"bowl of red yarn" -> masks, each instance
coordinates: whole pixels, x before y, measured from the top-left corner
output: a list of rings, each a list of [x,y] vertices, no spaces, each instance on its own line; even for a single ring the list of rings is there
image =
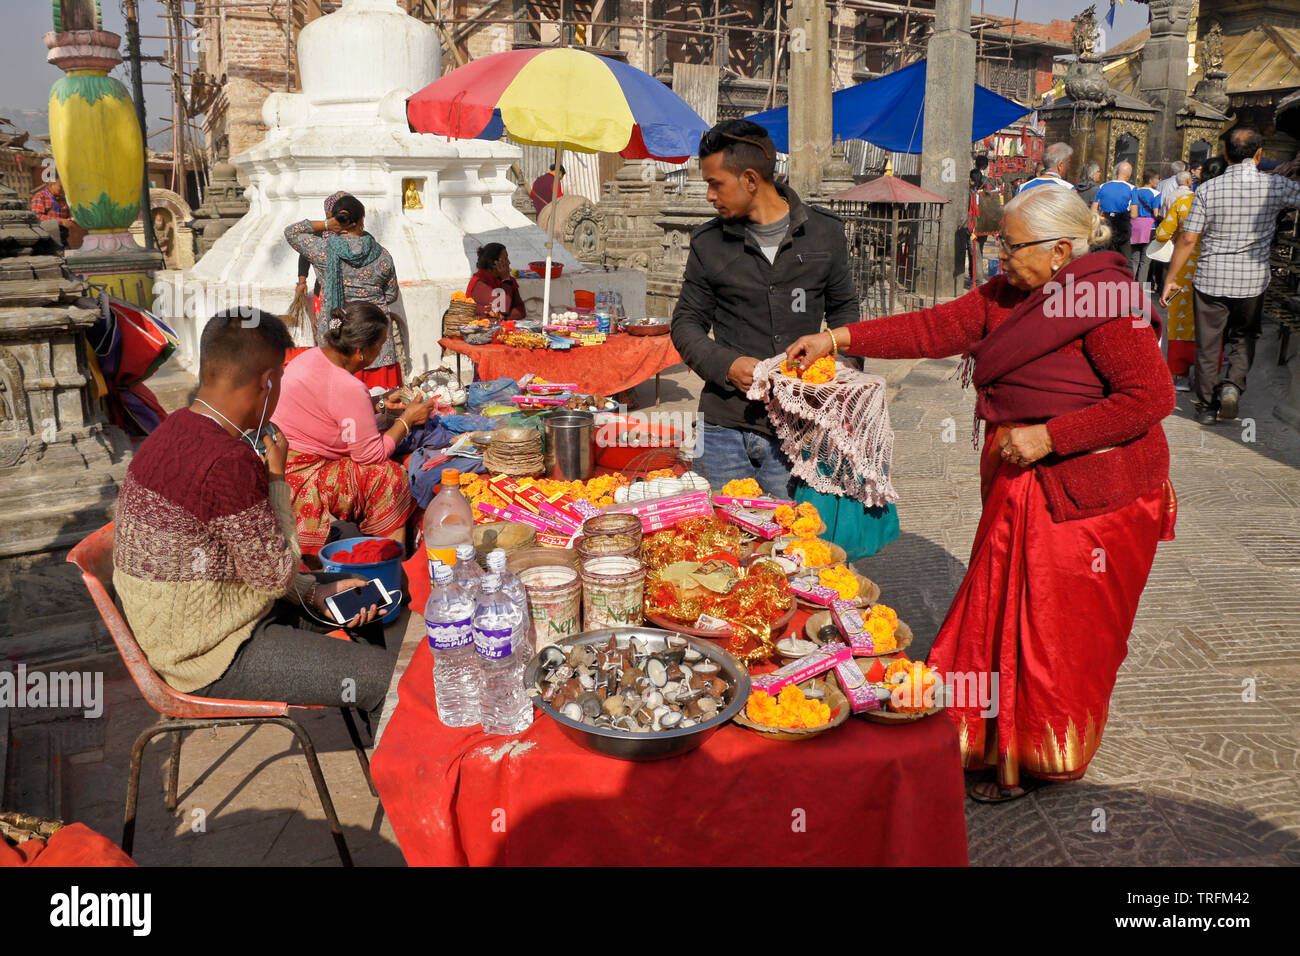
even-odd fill
[[[323,571],[348,574],[369,580],[377,577],[391,593],[402,589],[402,562],[405,556],[405,548],[393,539],[366,536],[343,539],[326,545],[320,549],[319,554]],[[385,624],[392,623],[401,613],[401,602],[397,601],[382,619]]]

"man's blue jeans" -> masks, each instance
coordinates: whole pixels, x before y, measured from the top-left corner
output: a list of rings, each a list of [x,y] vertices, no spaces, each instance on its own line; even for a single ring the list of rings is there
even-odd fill
[[[754,478],[766,494],[779,499],[793,498],[794,485],[789,461],[781,449],[779,438],[758,432],[704,423],[701,429],[701,453],[694,462],[694,469],[708,480],[716,492],[733,479]]]

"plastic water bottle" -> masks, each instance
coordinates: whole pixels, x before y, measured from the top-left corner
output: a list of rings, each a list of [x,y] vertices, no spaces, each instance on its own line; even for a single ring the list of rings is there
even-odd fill
[[[455,579],[472,597],[476,596],[483,577],[485,573],[477,563],[475,546],[471,543],[462,543],[456,546],[456,563],[453,570]]]
[[[460,473],[455,469],[445,469],[442,475],[442,489],[432,500],[425,514],[423,526],[423,538],[430,569],[430,578],[432,582],[436,561],[452,567],[457,563],[456,549],[459,544],[473,544],[473,513],[469,503],[459,489]]]
[[[475,608],[474,597],[455,580],[452,567],[439,563],[435,568],[433,585],[425,610],[427,636],[434,658],[435,699],[439,717],[444,725],[452,727],[472,726],[481,722],[480,704],[482,675],[474,643],[472,620]]]
[[[532,629],[526,588],[518,577],[507,569],[507,553],[502,549],[495,549],[487,555],[488,573],[496,573],[500,576],[502,589],[516,605],[523,609],[523,617],[518,631],[515,635],[511,645],[517,650],[521,648],[527,659],[531,659],[535,649],[532,645]]]
[[[500,576],[490,571],[483,579],[472,618],[474,646],[479,656],[483,682],[480,700],[481,724],[485,733],[512,735],[521,733],[532,724],[534,706],[525,692],[523,676],[529,657],[525,647],[515,647],[515,636],[524,617],[524,609],[502,590]]]

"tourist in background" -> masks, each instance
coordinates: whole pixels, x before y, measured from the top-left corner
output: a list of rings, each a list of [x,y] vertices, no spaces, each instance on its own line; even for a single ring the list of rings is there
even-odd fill
[[[307,257],[322,280],[322,305],[316,327],[318,343],[325,341],[325,325],[335,310],[353,303],[368,302],[385,311],[400,297],[392,256],[364,229],[365,207],[353,196],[346,194],[334,201],[331,215],[324,221],[303,220],[285,228],[285,238],[294,250]],[[357,377],[369,387],[396,388],[402,385],[402,375],[390,329],[372,364],[359,370]]]
[[[1183,212],[1174,222],[1170,229],[1161,229],[1177,201],[1184,196],[1191,197],[1191,173],[1184,169],[1175,175],[1175,188],[1169,195],[1167,202],[1162,195],[1162,214],[1156,224],[1157,228],[1153,243],[1163,243],[1171,241],[1171,237],[1181,228],[1181,223],[1190,207],[1190,198],[1183,207]],[[1157,293],[1162,290],[1168,273],[1169,258],[1172,253],[1172,248],[1165,251],[1170,254],[1161,259],[1150,259],[1151,249],[1149,245],[1147,261],[1149,265],[1148,280]],[[1188,311],[1188,342],[1194,341],[1191,332],[1191,301],[1189,297],[1186,304]],[[1174,380],[1179,382],[1179,375]]]
[[[362,534],[405,542],[405,523],[414,508],[406,469],[391,458],[399,441],[428,419],[428,404],[419,400],[406,405],[388,430],[380,434],[370,396],[354,374],[368,365],[383,346],[389,331],[389,317],[372,303],[355,302],[330,314],[321,346],[301,354],[286,367],[275,422],[287,437],[290,449],[285,468],[299,541],[304,554],[316,554],[327,542],[331,521],[348,521],[358,524]]]
[[[1181,291],[1167,301],[1167,361],[1177,391],[1189,391],[1191,387],[1191,371],[1195,366],[1196,352],[1195,320],[1192,289],[1199,253],[1199,242],[1192,249],[1174,280]],[[1192,206],[1193,192],[1187,185],[1191,179],[1191,172],[1183,171],[1178,174],[1181,192],[1176,191],[1168,213],[1157,228],[1155,235],[1157,241],[1176,243]],[[1215,156],[1204,164],[1203,174],[1205,183],[1221,174],[1228,164],[1222,159]],[[1172,263],[1162,264],[1163,270]]]
[[[1045,150],[1043,160],[1043,171],[1019,187],[1016,194],[1044,185],[1055,185],[1073,190],[1074,186],[1067,179],[1070,161],[1074,151],[1069,144],[1062,142],[1052,144]]]
[[[1155,187],[1160,195],[1160,218],[1164,218],[1172,204],[1178,185],[1178,176],[1187,170],[1187,164],[1180,160],[1175,160],[1170,165],[1170,175],[1157,183]]]
[[[983,508],[967,571],[927,659],[945,682],[957,675],[1001,674],[1000,707],[992,718],[971,695],[948,702],[945,715],[956,723],[964,768],[992,770],[992,779],[973,784],[969,795],[980,802],[999,802],[1019,797],[1045,782],[1083,778],[1105,730],[1110,698],[1159,541],[1172,538],[1174,501],[1169,478],[1169,449],[1160,421],[1174,408],[1175,396],[1160,353],[1158,323],[1135,322],[1127,309],[1054,309],[1052,300],[1067,283],[1092,302],[1114,301],[1104,290],[1116,283],[1132,284],[1125,261],[1112,252],[1088,253],[1090,245],[1106,241],[1106,227],[1072,191],[1043,187],[1016,197],[1007,205],[1003,222],[1002,273],[957,300],[915,312],[859,322],[833,332],[837,347],[849,354],[889,359],[964,356],[973,359],[977,416],[986,423],[980,470]],[[807,364],[832,350],[827,333],[801,338],[786,350],[789,360]],[[1106,573],[1097,573],[1097,554],[1106,554]],[[1087,639],[1079,638],[1080,621],[1087,621]]]
[[[516,321],[526,318],[526,308],[516,280],[512,275],[508,253],[502,243],[489,243],[478,249],[476,263],[477,271],[472,275],[465,291],[480,308],[480,313],[495,312],[505,320]]]
[[[1262,156],[1262,139],[1257,130],[1242,126],[1229,132],[1224,146],[1228,169],[1196,190],[1174,252],[1162,299],[1166,304],[1179,286],[1178,275],[1200,240],[1200,254],[1193,278],[1197,368],[1194,395],[1197,423],[1206,424],[1237,418],[1239,397],[1244,393],[1261,326],[1264,292],[1269,280],[1269,257],[1280,211],[1300,206],[1300,184],[1289,179],[1260,173],[1255,165]]]
[[[1148,170],[1143,177],[1144,186],[1133,190],[1133,201],[1130,244],[1129,264],[1139,283],[1146,283],[1150,261],[1145,254],[1159,216],[1160,198],[1156,185],[1159,180],[1158,174],[1153,170]]]
[[[1093,161],[1084,165],[1080,181],[1076,188],[1082,201],[1091,206],[1101,183],[1101,166]]]
[[[1098,190],[1091,204],[1092,210],[1100,214],[1110,227],[1111,235],[1107,248],[1128,259],[1130,251],[1131,221],[1134,205],[1133,196],[1134,190],[1130,180],[1132,176],[1132,164],[1123,160],[1115,169],[1115,178],[1102,185]]]

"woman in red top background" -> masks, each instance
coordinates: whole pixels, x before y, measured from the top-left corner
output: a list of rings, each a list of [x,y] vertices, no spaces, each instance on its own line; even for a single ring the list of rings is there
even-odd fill
[[[996,780],[974,784],[971,797],[988,803],[1018,798],[1046,781],[1079,780],[1100,744],[1110,697],[1159,540],[1171,539],[1176,505],[1168,478],[1170,452],[1160,423],[1176,404],[1149,306],[1120,255],[1087,249],[1108,239],[1108,229],[1072,191],[1039,189],[1025,192],[1006,205],[1000,237],[1002,273],[957,300],[921,311],[862,322],[799,339],[786,352],[805,365],[837,347],[851,354],[879,358],[935,358],[965,354],[977,388],[976,417],[986,422],[981,468],[982,511],[968,568],[928,658],[957,694],[946,711],[957,724],[966,769],[996,768]],[[998,676],[987,708],[972,696],[980,674]]]
[[[465,292],[478,304],[480,313],[495,312],[508,321],[516,321],[526,318],[526,309],[516,281],[512,276],[508,254],[501,243],[488,243],[477,251],[477,270],[470,279]]]

